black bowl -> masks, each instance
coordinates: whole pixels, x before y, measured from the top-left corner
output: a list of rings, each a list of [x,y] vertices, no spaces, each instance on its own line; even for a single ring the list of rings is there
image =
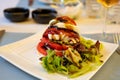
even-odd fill
[[[33,18],[35,22],[43,24],[48,24],[50,20],[56,18],[57,14],[56,10],[52,9],[41,9],[39,8],[33,11],[32,12],[32,18]]]
[[[13,22],[19,22],[27,20],[29,16],[29,9],[18,7],[14,7],[16,8],[8,8],[4,10],[4,16],[9,20]]]

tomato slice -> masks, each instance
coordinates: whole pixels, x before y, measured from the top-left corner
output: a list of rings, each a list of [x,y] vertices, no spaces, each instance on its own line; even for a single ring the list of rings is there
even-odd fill
[[[47,44],[51,49],[60,50],[64,50],[68,49],[68,47],[64,45],[53,42],[48,42],[48,44]]]
[[[38,46],[37,44],[37,50],[44,55],[47,55],[47,51],[46,53],[47,48],[45,47],[49,47],[50,49],[57,50],[64,50],[68,49],[68,47],[64,45],[53,42],[48,39],[43,37],[41,40],[41,42],[39,42]]]
[[[46,55],[47,55],[46,49],[44,47],[44,43],[43,42],[39,42],[38,46],[37,44],[37,49],[41,54]]]
[[[59,34],[59,30],[56,29],[58,28],[49,28],[44,32],[43,37],[44,37],[48,38],[48,34]]]
[[[37,48],[37,49],[41,54],[46,55],[47,55],[46,49],[47,50],[45,46],[45,44],[49,42],[49,40],[43,37],[41,40],[42,41],[38,43]]]
[[[63,55],[62,51],[59,51],[55,50],[56,55],[60,57],[64,56]]]
[[[75,38],[79,38],[79,34],[72,30],[67,29],[63,28],[49,28],[44,32],[43,37],[48,38],[48,34],[53,34],[51,35],[56,34],[60,35],[60,33],[62,33],[67,36]]]
[[[76,26],[76,24],[74,20],[67,16],[61,16],[63,17],[58,17],[56,18],[58,21],[66,23],[71,24]]]

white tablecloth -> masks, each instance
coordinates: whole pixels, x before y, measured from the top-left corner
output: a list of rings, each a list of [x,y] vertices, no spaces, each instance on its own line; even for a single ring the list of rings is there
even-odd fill
[[[3,11],[5,8],[18,6],[22,7],[20,6],[22,5],[26,7],[27,4],[27,0],[24,0],[25,3],[23,5],[23,1],[21,0],[22,2],[21,4],[17,4],[21,1],[17,0],[3,0],[1,4],[0,2],[0,29],[6,29],[6,31],[11,32],[37,32],[41,30],[42,28],[47,27],[47,26],[43,24],[39,24],[35,23],[31,17],[31,13],[30,12],[29,20],[23,22],[17,23],[13,23],[6,19],[3,14]],[[103,20],[101,19],[89,19],[86,17],[81,17],[80,19],[76,21],[78,28],[78,29],[82,34],[87,33],[87,34],[96,33],[102,33],[102,32],[104,25]],[[107,29],[106,31],[107,33],[120,32],[120,24],[113,24],[111,25],[107,25]],[[39,7],[38,4],[39,6],[39,2],[38,2],[34,4],[38,5],[36,6],[38,7],[33,6],[35,7],[27,7],[27,8],[31,9],[29,10],[31,11]],[[40,4],[40,6],[41,6],[45,7],[44,6]],[[26,3],[26,6],[25,4]]]

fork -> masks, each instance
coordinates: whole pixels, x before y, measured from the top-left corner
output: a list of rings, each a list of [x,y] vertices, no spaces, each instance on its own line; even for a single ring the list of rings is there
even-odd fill
[[[120,45],[120,37],[120,33],[114,33],[113,35],[114,43],[118,44],[119,45]],[[120,46],[117,48],[116,52],[119,54],[120,54]]]

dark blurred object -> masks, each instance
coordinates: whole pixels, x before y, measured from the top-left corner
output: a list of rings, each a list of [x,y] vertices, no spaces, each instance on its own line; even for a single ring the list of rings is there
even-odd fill
[[[19,22],[27,20],[29,16],[29,9],[19,7],[15,7],[13,8],[8,8],[4,10],[4,16],[9,20],[13,22]]]
[[[33,11],[32,12],[32,18],[33,18],[35,22],[43,24],[48,24],[50,20],[56,18],[57,14],[56,10],[52,9],[43,9],[39,8]]]
[[[28,5],[31,6],[33,5],[34,1],[35,0],[28,0]]]
[[[5,30],[0,30],[0,42],[5,32]]]

